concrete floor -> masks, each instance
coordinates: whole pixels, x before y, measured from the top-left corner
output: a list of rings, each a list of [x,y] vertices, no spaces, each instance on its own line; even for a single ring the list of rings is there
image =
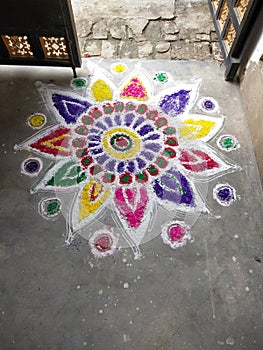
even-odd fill
[[[263,236],[262,193],[257,167],[238,86],[223,81],[224,68],[215,63],[163,61],[144,61],[143,66],[149,71],[158,71],[162,66],[176,75],[178,80],[187,80],[197,77],[202,78],[201,95],[212,96],[219,102],[223,116],[227,116],[222,134],[234,134],[242,146],[230,155],[230,159],[241,166],[243,170],[209,182],[206,200],[210,208],[220,215],[220,219],[199,218],[191,229],[194,241],[182,249],[172,250],[157,237],[142,246],[143,258],[135,261],[130,249],[119,250],[112,257],[96,260],[92,255],[85,240],[80,237],[76,239],[76,246],[64,247],[65,220],[62,215],[55,221],[47,221],[37,214],[37,204],[44,194],[30,194],[29,189],[33,182],[32,178],[21,175],[20,164],[28,156],[28,152],[14,152],[13,145],[31,136],[33,132],[26,124],[27,117],[34,112],[48,113],[34,85],[37,80],[62,86],[68,87],[72,77],[70,69],[0,67],[0,87],[1,129],[0,133],[1,161],[0,221],[1,225],[0,266],[0,348],[21,350],[50,349],[62,350],[82,349],[109,350],[116,349],[159,350],[232,349],[261,350],[263,346],[262,317],[263,313],[262,272],[262,240]],[[230,207],[220,207],[212,197],[212,190],[218,182],[230,182],[235,188],[240,198]],[[216,138],[209,143],[216,147]],[[106,68],[111,61],[103,61]],[[128,288],[123,287],[128,282]]]

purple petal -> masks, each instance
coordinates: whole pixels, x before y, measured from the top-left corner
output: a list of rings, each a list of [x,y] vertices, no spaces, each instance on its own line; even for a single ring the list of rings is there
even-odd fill
[[[99,154],[103,152],[103,149],[102,148],[98,148],[96,149],[92,149],[91,152],[94,156],[95,155]]]
[[[141,117],[137,118],[137,119],[134,125],[133,126],[134,130],[135,129],[145,121],[145,118],[144,117]]]
[[[105,131],[106,129],[107,131],[107,127],[101,122],[97,122],[95,125],[95,127],[97,127]]]
[[[112,127],[113,126],[112,119],[113,118],[107,117],[106,116],[105,121],[109,127]]]
[[[134,119],[134,115],[131,113],[127,114],[125,116],[125,123],[127,127],[129,127],[133,121]]]
[[[116,124],[120,126],[122,123],[120,116],[121,115],[115,115],[115,119],[114,117]]]
[[[96,158],[96,160],[98,164],[102,164],[106,162],[109,158],[110,157],[105,154],[102,155]]]
[[[90,107],[91,105],[89,102],[70,97],[70,96],[63,95],[59,94],[52,94],[52,100],[54,104],[54,106],[57,110],[59,113],[64,119],[67,124],[75,124],[81,114],[85,113]]]
[[[101,136],[99,135],[89,135],[88,138],[89,141],[97,142],[96,141],[100,142],[101,140]]]
[[[183,90],[183,89],[170,95],[165,95],[163,99],[160,101],[159,105],[162,110],[167,114],[172,116],[176,116],[184,112],[190,98],[190,90]]]
[[[143,139],[143,141],[154,140],[156,140],[160,138],[160,135],[158,134],[153,134]]]
[[[153,127],[149,124],[147,124],[143,126],[138,132],[141,136],[144,136],[148,133],[154,131]]]
[[[145,149],[148,149],[154,152],[159,152],[161,149],[162,148],[161,145],[160,145],[156,143],[149,143],[144,145]]]
[[[128,165],[127,170],[131,173],[133,173],[135,169],[135,166],[134,161],[133,163],[132,161],[128,163]]]
[[[106,169],[107,170],[111,172],[114,172],[115,170],[116,161],[115,160],[111,160],[111,161],[107,163],[105,167]]]
[[[138,168],[141,170],[145,168],[146,167],[146,163],[143,159],[139,158],[136,158],[136,160],[138,164]]]
[[[142,155],[148,160],[151,161],[154,159],[155,155],[152,153],[147,151],[143,151],[139,154]]]
[[[123,173],[124,171],[125,163],[124,162],[120,162],[118,165],[117,170],[119,173]]]
[[[195,206],[194,195],[191,185],[188,181],[185,176],[178,171],[171,169],[173,170],[168,172],[162,176],[154,182],[153,188],[158,198],[170,201],[179,205],[182,204],[190,206]]]

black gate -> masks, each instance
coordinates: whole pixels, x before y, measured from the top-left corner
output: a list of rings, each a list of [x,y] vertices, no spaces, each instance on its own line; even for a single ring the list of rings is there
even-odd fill
[[[75,76],[75,67],[81,67],[81,62],[80,55],[70,0],[2,0],[0,6],[0,64],[31,65],[66,66],[72,67]]]
[[[263,0],[209,0],[209,3],[213,19],[220,45],[226,67],[225,76],[226,80],[233,80],[241,77],[247,62],[262,32],[263,26]]]

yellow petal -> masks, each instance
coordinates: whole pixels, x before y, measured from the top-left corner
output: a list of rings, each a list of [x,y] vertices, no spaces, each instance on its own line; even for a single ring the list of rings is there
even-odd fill
[[[79,203],[79,207],[78,220],[80,222],[84,220],[89,216],[97,211],[104,203],[110,194],[110,190],[105,185],[100,182],[96,180],[92,179],[89,183],[85,185],[80,195]]]
[[[101,102],[107,100],[112,100],[113,96],[113,93],[110,87],[104,80],[100,79],[99,79],[95,81],[91,89],[93,96],[96,101]]]
[[[192,119],[188,119],[183,122],[181,127],[179,129],[180,138],[184,141],[188,141],[196,139],[201,139],[208,135],[211,131],[216,125],[216,122],[209,120],[201,120],[203,119],[196,120]]]

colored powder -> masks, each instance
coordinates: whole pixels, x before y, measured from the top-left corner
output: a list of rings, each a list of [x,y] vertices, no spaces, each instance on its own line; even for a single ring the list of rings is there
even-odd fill
[[[98,79],[93,85],[91,89],[93,96],[96,101],[101,102],[107,100],[112,100],[113,96],[113,93],[111,89],[108,84],[104,81],[100,79]]]
[[[169,235],[172,242],[176,241],[180,239],[184,236],[184,228],[178,225],[177,225],[170,227],[169,231]]]

